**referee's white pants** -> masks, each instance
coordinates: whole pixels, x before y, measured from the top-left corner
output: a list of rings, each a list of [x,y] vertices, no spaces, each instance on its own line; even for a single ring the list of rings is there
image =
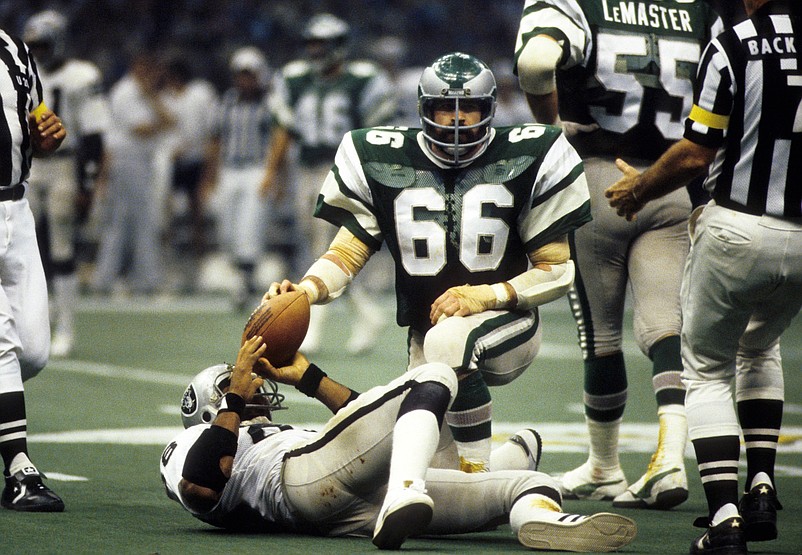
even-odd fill
[[[264,250],[264,238],[270,219],[269,200],[260,194],[260,186],[264,173],[264,167],[260,165],[241,167],[223,167],[220,172],[218,196],[218,228],[223,249],[232,256],[236,262],[248,262],[257,263]]]
[[[23,381],[35,376],[46,364],[49,356],[50,335],[47,288],[36,237],[34,220],[27,198],[21,200],[0,202],[0,392],[23,391]]]
[[[760,397],[782,400],[784,389],[779,338],[802,307],[802,223],[769,217],[744,214],[709,203],[692,228],[692,245],[686,266],[682,288],[683,327],[682,332],[683,381],[687,388],[686,405],[690,439],[727,435],[738,435],[740,430],[733,401],[732,384],[737,371],[736,387],[738,400]]]

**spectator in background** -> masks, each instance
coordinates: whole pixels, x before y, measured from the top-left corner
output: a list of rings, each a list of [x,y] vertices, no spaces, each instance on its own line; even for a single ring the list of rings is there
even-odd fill
[[[497,79],[497,98],[496,113],[494,117],[494,126],[511,126],[534,121],[525,95],[519,86],[517,78],[513,72],[513,61],[507,58],[500,58],[490,64]]]
[[[163,211],[162,198],[154,184],[155,157],[158,149],[163,143],[164,134],[175,125],[175,115],[164,103],[161,96],[164,73],[163,62],[151,52],[139,52],[132,57],[129,70],[112,88],[110,95],[112,118],[112,124],[109,130],[106,161],[107,181],[102,192],[107,203],[107,220],[100,231],[100,248],[92,284],[95,291],[103,293],[111,292],[118,278],[127,273],[130,277],[130,287],[134,293],[151,294],[160,289],[164,276],[160,232],[161,215]]]
[[[73,351],[75,306],[78,299],[78,279],[76,271],[76,230],[79,220],[85,216],[90,204],[94,182],[100,167],[103,149],[103,137],[110,124],[109,104],[103,90],[101,72],[92,62],[67,57],[67,41],[68,21],[63,15],[51,9],[36,14],[27,21],[23,35],[37,62],[44,91],[44,98],[59,115],[70,133],[59,150],[51,156],[42,159],[32,166],[30,180],[30,203],[36,217],[40,250],[48,278],[53,312],[53,331],[50,354],[54,357],[66,357]]]
[[[184,289],[189,292],[195,291],[194,277],[198,275],[199,264],[206,245],[205,235],[208,222],[204,216],[200,187],[205,166],[212,162],[209,158],[213,155],[212,136],[214,123],[218,110],[218,99],[216,90],[208,81],[194,76],[186,55],[178,54],[168,61],[166,68],[165,89],[163,95],[164,104],[169,107],[175,117],[176,123],[168,140],[170,147],[170,180],[172,196],[168,199],[170,208],[168,215],[173,225],[179,225],[172,217],[182,215],[176,219],[183,223],[171,239],[180,249],[178,259],[184,261],[183,269]],[[187,207],[182,210],[179,205]]]
[[[219,109],[215,112],[214,135],[210,163],[203,178],[203,197],[209,201],[212,190],[216,194],[213,200],[218,232],[224,252],[230,256],[239,276],[239,282],[235,289],[233,303],[236,310],[245,310],[256,295],[255,270],[264,249],[264,236],[269,215],[268,202],[260,196],[260,186],[264,173],[264,161],[272,126],[268,100],[269,67],[263,53],[255,47],[247,46],[234,51],[229,64],[232,86],[223,94]]]

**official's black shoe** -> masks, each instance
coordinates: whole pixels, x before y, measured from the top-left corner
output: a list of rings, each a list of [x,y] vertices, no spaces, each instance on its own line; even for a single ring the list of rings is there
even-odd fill
[[[18,511],[37,512],[63,512],[65,507],[60,497],[43,484],[40,473],[33,467],[26,467],[11,476],[5,476],[5,487],[0,498],[0,505],[5,508]]]
[[[707,531],[701,536],[693,541],[690,547],[690,555],[748,555],[744,529],[744,520],[738,515],[724,520],[715,526],[710,526],[707,517],[699,517],[693,524],[697,527],[708,527]]]
[[[774,489],[770,484],[762,483],[756,485],[742,497],[739,503],[739,512],[744,520],[746,541],[769,541],[777,538],[777,510],[782,508]]]

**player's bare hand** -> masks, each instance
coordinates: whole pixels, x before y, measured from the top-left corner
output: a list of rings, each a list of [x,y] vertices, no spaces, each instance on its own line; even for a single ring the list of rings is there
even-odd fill
[[[48,154],[53,152],[59,148],[66,136],[66,130],[60,118],[53,112],[49,109],[45,109],[28,115],[32,145],[35,152],[41,154]]]
[[[637,211],[642,209],[645,204],[644,198],[638,196],[637,190],[640,183],[640,179],[641,173],[621,159],[616,159],[616,167],[623,173],[622,177],[605,191],[605,195],[611,207],[615,209],[618,215],[624,217],[629,221],[635,220]]]
[[[262,298],[262,302],[265,302],[282,294],[299,290],[298,285],[286,279],[285,279],[280,282],[275,282],[271,283],[267,291]]]
[[[430,319],[432,324],[436,324],[442,319],[453,316],[467,316],[479,313],[494,308],[496,301],[496,296],[489,284],[476,286],[465,285],[450,288],[436,299],[431,306]]]
[[[254,373],[258,361],[265,360],[260,356],[264,353],[266,346],[260,336],[254,336],[243,343],[237,355],[237,360],[232,372],[230,385],[228,391],[241,396],[246,402],[251,400],[258,389],[264,384],[264,379]]]
[[[601,127],[596,123],[584,124],[568,121],[562,121],[558,124],[563,130],[564,135],[568,138],[573,137],[582,133],[590,133],[599,129]]]
[[[300,381],[303,375],[309,367],[310,363],[306,357],[297,351],[289,365],[278,367],[273,366],[265,357],[260,358],[260,364],[259,368],[262,375],[277,382],[293,386],[297,385]]]

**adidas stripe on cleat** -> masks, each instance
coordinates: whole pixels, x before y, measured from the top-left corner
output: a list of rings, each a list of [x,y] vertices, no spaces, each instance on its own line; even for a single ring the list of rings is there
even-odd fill
[[[626,517],[611,513],[598,513],[590,516],[543,511],[543,516],[524,523],[518,531],[518,541],[527,548],[552,551],[593,552],[607,552],[614,551],[631,543],[637,533],[636,522]]]

